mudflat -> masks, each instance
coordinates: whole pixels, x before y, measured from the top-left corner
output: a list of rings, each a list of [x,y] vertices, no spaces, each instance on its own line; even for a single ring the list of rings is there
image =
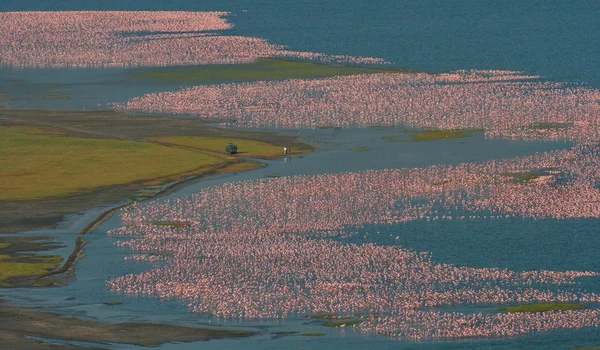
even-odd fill
[[[257,333],[246,331],[187,327],[171,325],[146,323],[122,323],[112,324],[89,320],[85,320],[69,317],[62,317],[54,313],[37,311],[30,308],[7,305],[0,300],[0,342],[3,348],[12,349],[44,349],[49,348],[72,349],[81,349],[80,347],[65,345],[57,346],[26,338],[26,336],[32,337],[83,342],[98,343],[98,348],[102,348],[102,344],[111,343],[128,344],[144,346],[155,346],[162,343],[175,341],[179,342],[200,341],[215,339],[250,337]]]

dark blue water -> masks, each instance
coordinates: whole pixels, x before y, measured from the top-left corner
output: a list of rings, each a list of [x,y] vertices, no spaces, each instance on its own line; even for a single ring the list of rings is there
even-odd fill
[[[235,15],[230,19],[237,27],[230,33],[262,37],[274,43],[287,45],[294,49],[328,53],[379,57],[395,62],[396,66],[409,69],[436,72],[473,68],[519,70],[548,77],[554,80],[587,82],[600,88],[600,67],[597,63],[600,56],[600,19],[600,2],[593,0],[560,1],[516,0],[497,1],[493,0],[381,0],[376,2],[357,0],[174,0],[167,1],[157,0],[2,0],[0,4],[0,11],[63,10],[209,10],[230,11]]]

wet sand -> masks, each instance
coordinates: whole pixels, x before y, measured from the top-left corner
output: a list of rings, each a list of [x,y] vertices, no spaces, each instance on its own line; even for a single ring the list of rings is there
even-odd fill
[[[216,339],[251,337],[257,333],[245,331],[186,327],[162,324],[140,323],[123,323],[111,324],[74,318],[62,317],[53,313],[36,311],[25,307],[10,306],[0,301],[0,347],[8,349],[82,349],[78,347],[65,345],[56,346],[24,338],[26,336],[71,341],[98,343],[98,348],[103,348],[102,344],[110,343],[127,344],[146,346],[155,346],[167,342],[178,342],[203,341]]]

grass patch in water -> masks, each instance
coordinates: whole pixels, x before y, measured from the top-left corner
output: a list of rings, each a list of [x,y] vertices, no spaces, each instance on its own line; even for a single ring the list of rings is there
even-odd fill
[[[526,128],[524,129],[545,130],[549,130],[562,129],[567,128],[573,126],[573,123],[547,122],[545,123],[534,123],[523,128]]]
[[[122,302],[118,301],[107,301],[109,302],[105,302],[102,304],[109,306],[117,306],[122,304]]]
[[[138,80],[158,80],[189,84],[210,83],[222,81],[242,81],[246,82],[272,80],[280,80],[329,77],[362,74],[389,73],[409,74],[416,72],[405,70],[387,69],[337,65],[330,65],[311,62],[304,62],[272,58],[260,58],[253,62],[246,64],[206,65],[202,66],[134,69],[129,74],[130,78]]]
[[[382,136],[381,139],[385,141],[392,142],[406,142],[406,140],[404,140],[396,136],[390,135],[385,135],[387,136]]]
[[[337,319],[339,316],[335,314],[331,313],[316,313],[318,314],[313,314],[306,317],[313,319]]]
[[[184,228],[188,226],[189,224],[185,222],[173,221],[156,221],[151,224],[155,226],[167,227],[180,228]]]
[[[310,332],[308,333],[303,333],[301,334],[302,336],[313,337],[323,336],[327,334],[326,333],[320,332]]]
[[[470,137],[472,130],[424,130],[419,132],[412,134],[412,141],[416,142],[425,141],[433,141],[445,139],[453,139]]]
[[[0,255],[0,286],[8,286],[4,281],[9,278],[15,277],[34,276],[38,276],[43,275],[57,268],[62,261],[62,257],[56,256],[20,256]]]
[[[543,175],[538,171],[533,170],[531,171],[515,173],[507,173],[506,176],[509,176],[513,178],[515,183],[521,183],[530,182],[537,179],[541,177]]]
[[[513,313],[533,313],[542,312],[555,311],[576,310],[587,309],[586,305],[576,304],[548,303],[543,303],[541,304],[536,304],[522,305],[511,307],[498,309],[498,311]]]
[[[127,184],[142,180],[158,179],[183,174],[187,172],[200,173],[218,165],[227,162],[227,158],[192,150],[179,149],[146,142],[140,142],[106,139],[77,138],[59,135],[54,131],[35,127],[2,127],[0,129],[0,196],[0,200],[26,200],[73,195],[105,186]]]
[[[345,319],[343,320],[338,320],[326,322],[322,325],[324,326],[329,327],[337,327],[354,325],[358,324],[362,321],[359,320]]]
[[[367,147],[359,147],[354,149],[353,150],[353,151],[358,152],[360,153],[369,151],[371,149]]]
[[[296,331],[277,331],[279,332],[275,332],[272,334],[279,335],[292,335],[300,333]]]

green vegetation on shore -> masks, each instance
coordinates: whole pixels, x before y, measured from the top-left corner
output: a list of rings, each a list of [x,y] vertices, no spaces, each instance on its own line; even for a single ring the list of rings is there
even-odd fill
[[[62,256],[50,255],[40,255],[36,254],[62,247],[62,245],[52,241],[54,237],[46,236],[9,236],[5,237],[0,237],[0,287],[4,288],[9,287],[44,287],[58,285],[70,278],[69,271],[69,261],[73,258],[69,257],[63,266],[59,266],[63,261]]]
[[[18,277],[35,276],[41,276],[57,268],[63,259],[58,256],[38,256],[34,255],[22,256],[14,256],[1,254],[0,257],[0,287],[4,287],[11,286],[11,284],[6,282],[7,279]]]
[[[241,156],[272,158],[283,154],[282,147],[263,142],[240,139],[209,137],[165,137],[156,139],[169,145],[152,142],[125,141],[116,139],[100,139],[69,137],[54,129],[31,127],[10,127],[0,126],[0,180],[3,184],[0,190],[0,200],[31,200],[72,195],[106,186],[130,184],[139,181],[162,183],[212,171],[227,164],[234,165],[238,162],[242,163],[240,157],[229,157],[224,154],[224,147],[229,141],[238,144]],[[234,171],[257,169],[257,164],[249,163],[228,169]],[[297,154],[306,150],[291,150]]]
[[[309,62],[303,62],[272,58],[261,58],[249,64],[233,64],[183,67],[151,68],[137,69],[129,73],[130,78],[141,80],[160,80],[181,83],[213,83],[223,81],[240,81],[279,80],[313,78],[321,78],[335,76],[341,76],[361,74],[388,73],[415,73],[413,71],[350,66],[332,65]]]
[[[226,165],[225,167],[220,168],[215,172],[220,174],[227,173],[236,173],[240,172],[253,170],[261,168],[265,166],[262,163],[254,161],[241,161]]]
[[[522,305],[512,307],[504,308],[500,308],[499,311],[513,313],[529,313],[542,312],[555,311],[576,310],[587,309],[586,305],[575,304],[549,303],[544,303],[540,304],[536,304]]]
[[[237,139],[227,139],[214,137],[198,136],[174,136],[172,137],[167,137],[149,138],[148,140],[165,144],[183,146],[192,148],[204,151],[208,151],[218,153],[223,153],[225,149],[225,145],[230,142],[238,145],[238,155],[247,157],[264,158],[271,158],[283,156],[283,147],[263,142],[253,140]],[[302,149],[297,149],[291,148],[291,154],[299,154],[306,153],[310,150]]]
[[[58,135],[43,135],[43,129],[27,127],[0,127],[0,178],[3,184],[0,194],[1,200],[19,200],[71,195],[78,192],[111,185],[125,184],[141,180],[158,178],[203,168],[207,169],[226,162],[220,157],[190,150],[175,149],[151,143],[105,139],[78,138]]]

